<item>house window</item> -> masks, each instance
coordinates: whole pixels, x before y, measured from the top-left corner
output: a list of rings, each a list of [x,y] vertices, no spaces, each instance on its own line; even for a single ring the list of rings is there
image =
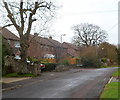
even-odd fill
[[[43,49],[43,45],[41,45],[42,50]]]
[[[49,49],[49,47],[47,46],[45,46],[45,50],[48,51]]]
[[[10,45],[10,43],[12,41],[9,40],[7,40]]]
[[[54,48],[52,46],[52,51],[54,51]]]
[[[20,42],[16,41],[14,45],[15,45],[16,48],[20,48]]]
[[[46,47],[46,51],[50,50],[49,49],[49,47]]]

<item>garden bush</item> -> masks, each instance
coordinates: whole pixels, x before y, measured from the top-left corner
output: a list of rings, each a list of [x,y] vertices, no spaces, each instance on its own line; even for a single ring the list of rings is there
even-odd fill
[[[6,70],[5,65],[5,56],[9,56],[7,55],[12,56],[13,55],[13,51],[9,44],[7,42],[2,36],[1,34],[0,36],[0,41],[1,39],[0,47],[1,59],[0,63],[1,61],[2,69],[2,75],[5,75],[6,71],[5,68]]]
[[[61,63],[64,65],[70,65],[70,62],[67,60],[65,60]]]
[[[107,59],[106,58],[103,58],[102,57],[101,62],[106,63],[107,61]]]
[[[45,63],[44,66],[45,64],[45,68],[41,70],[44,71],[50,71],[55,70],[56,66],[56,64],[52,63]]]
[[[40,59],[32,58],[33,57],[28,57],[28,60],[31,62],[35,62],[33,63],[38,64],[42,61]]]
[[[85,57],[81,57],[81,62],[83,67],[87,67],[88,69],[88,67],[92,68],[92,67],[96,68],[101,67],[102,64],[101,63],[99,59],[95,57],[87,56],[83,56]]]

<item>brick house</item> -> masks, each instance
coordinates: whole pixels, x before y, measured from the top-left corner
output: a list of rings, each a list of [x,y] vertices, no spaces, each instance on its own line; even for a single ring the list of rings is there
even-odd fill
[[[34,35],[30,35],[29,40],[29,47],[27,52],[27,56],[29,57],[42,58],[46,57],[46,55],[51,55],[53,56],[58,60],[66,56],[67,52],[67,48],[65,48],[62,44],[57,41],[52,39],[52,37],[48,38],[44,38],[39,36],[36,34]],[[11,47],[13,50],[15,56],[20,56],[20,44],[19,39],[20,41],[19,37],[18,37],[7,29],[8,28],[0,28],[0,31],[2,32],[0,32],[4,38]]]
[[[12,49],[15,56],[19,56],[20,54],[20,46],[19,39],[16,35],[11,32],[6,28],[1,28],[0,26],[0,35],[1,33],[4,39],[5,39]]]
[[[47,54],[48,55],[52,55],[56,57],[55,58],[57,61],[62,58],[66,56],[67,52],[67,48],[65,48],[62,44],[57,41],[52,39],[52,37],[48,38],[44,38],[39,36],[36,34],[32,35],[30,35],[29,42],[29,46],[27,54],[27,56],[31,57],[40,58],[45,58]]]

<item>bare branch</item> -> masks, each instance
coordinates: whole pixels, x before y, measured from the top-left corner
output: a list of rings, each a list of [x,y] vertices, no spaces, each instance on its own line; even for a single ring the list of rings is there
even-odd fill
[[[6,9],[8,13],[8,16],[11,21],[14,25],[17,30],[18,31],[19,31],[19,27],[16,22],[13,16],[13,15],[9,9],[8,6],[7,2],[3,2]]]
[[[24,24],[23,11],[23,0],[21,0],[20,5],[20,10],[19,8],[20,12],[21,24],[21,32],[22,32],[23,32],[24,28]],[[23,33],[20,33],[22,34],[23,34]]]
[[[13,25],[15,24],[9,24],[2,27],[3,28],[8,27]]]

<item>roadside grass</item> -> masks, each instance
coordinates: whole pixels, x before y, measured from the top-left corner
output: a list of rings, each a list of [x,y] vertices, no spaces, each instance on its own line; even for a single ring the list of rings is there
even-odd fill
[[[120,93],[118,91],[118,85],[120,85],[120,82],[111,82],[111,83],[106,85],[105,88],[100,97],[101,99],[104,98],[119,98]]]
[[[111,75],[114,77],[118,77],[119,76],[120,78],[120,69],[119,69]]]
[[[7,74],[2,77],[35,77],[37,76],[31,73],[23,74],[13,73],[9,73],[11,74]]]
[[[119,98],[120,94],[120,92],[117,90],[119,90],[120,82],[112,82],[108,84],[107,84],[104,89],[104,90],[101,95],[100,97],[101,99],[104,98]],[[120,77],[120,69],[119,69],[111,75],[114,77]]]
[[[114,66],[101,66],[101,68],[105,68],[112,67],[120,67],[120,66],[116,65],[112,65]]]

